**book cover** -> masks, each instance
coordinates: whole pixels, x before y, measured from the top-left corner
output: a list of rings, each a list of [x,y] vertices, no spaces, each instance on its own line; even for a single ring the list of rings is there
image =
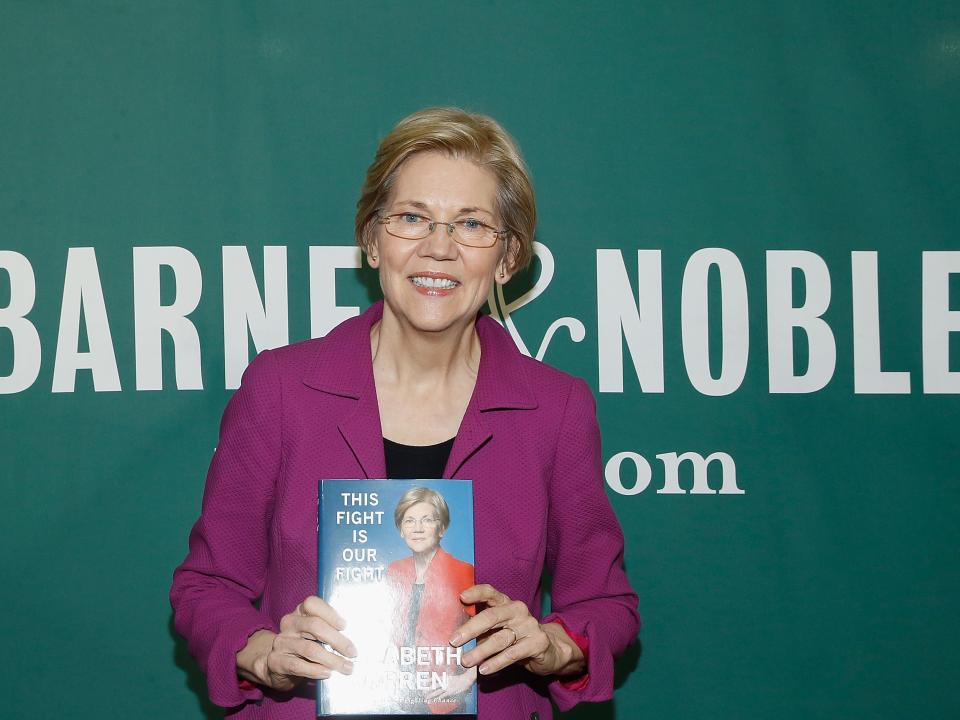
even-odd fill
[[[474,584],[474,534],[472,482],[464,480],[321,480],[319,488],[318,528],[318,592],[346,621],[345,633],[358,650],[352,675],[333,674],[331,678],[317,683],[317,715],[475,715],[477,709],[476,668],[464,668],[459,660],[475,643],[457,649],[449,645],[449,637],[475,610],[460,603],[459,592]]]

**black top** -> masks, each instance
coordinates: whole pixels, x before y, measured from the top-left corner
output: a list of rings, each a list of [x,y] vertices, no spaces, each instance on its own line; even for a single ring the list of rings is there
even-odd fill
[[[453,445],[455,438],[433,445],[421,446],[405,445],[383,438],[385,454],[386,476],[392,479],[439,479],[443,477],[443,473]]]
[[[383,437],[386,471],[387,477],[393,479],[441,479],[455,438],[433,445],[423,446],[403,445]],[[412,646],[422,601],[423,584],[413,584],[411,591],[411,601],[406,622],[407,644]],[[404,714],[405,720],[432,720],[438,716],[427,713],[427,705],[423,701],[408,706],[411,711],[424,714]],[[359,717],[355,720],[377,720],[372,717]]]
[[[414,646],[416,643],[416,629],[418,625],[424,587],[424,583],[416,583],[412,584],[410,602],[403,643],[406,646]]]

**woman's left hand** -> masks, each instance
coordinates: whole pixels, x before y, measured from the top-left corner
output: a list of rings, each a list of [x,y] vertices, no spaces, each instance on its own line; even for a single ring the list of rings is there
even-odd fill
[[[428,702],[435,701],[450,700],[455,699],[469,691],[471,687],[475,684],[477,677],[477,671],[475,667],[471,667],[462,673],[452,675],[449,679],[446,687],[434,689],[428,692],[424,695],[424,700]]]
[[[564,676],[581,674],[585,668],[583,653],[558,623],[540,624],[523,602],[514,600],[487,584],[471,586],[459,595],[465,604],[483,604],[487,606],[455,631],[450,643],[458,647],[473,639],[478,639],[477,646],[462,656],[462,664],[466,667],[478,666],[480,675],[489,675],[513,664],[519,664],[532,673],[543,676]]]

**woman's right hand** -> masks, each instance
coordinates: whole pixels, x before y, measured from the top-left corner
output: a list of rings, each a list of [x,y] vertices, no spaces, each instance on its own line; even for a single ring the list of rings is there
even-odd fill
[[[341,632],[345,627],[345,621],[320,597],[309,595],[293,612],[282,617],[279,634],[266,630],[260,630],[252,634],[244,648],[237,653],[237,669],[240,677],[280,691],[290,690],[305,679],[327,679],[334,671],[346,674],[352,673],[353,664],[348,658],[356,657],[356,647]],[[321,643],[325,643],[342,655],[326,650]]]

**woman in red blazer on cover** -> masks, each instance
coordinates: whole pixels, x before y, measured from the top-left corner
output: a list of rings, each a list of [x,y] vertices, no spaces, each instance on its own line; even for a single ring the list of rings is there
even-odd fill
[[[175,572],[171,594],[175,623],[206,675],[210,698],[240,719],[307,720],[315,716],[314,692],[305,681],[322,681],[335,672],[350,673],[356,652],[342,618],[316,593],[316,507],[318,478],[391,478],[391,446],[446,448],[439,470],[407,476],[473,479],[474,492],[476,584],[461,592],[460,601],[479,609],[446,640],[457,648],[476,638],[477,646],[463,654],[461,664],[478,672],[478,720],[550,718],[552,700],[564,711],[578,702],[608,700],[613,693],[613,661],[638,634],[637,598],[623,570],[623,534],[604,491],[598,426],[593,398],[587,383],[521,354],[502,327],[479,312],[495,283],[505,283],[531,260],[536,216],[532,184],[515,142],[493,119],[451,108],[431,108],[406,117],[384,138],[368,171],[356,208],[356,237],[369,265],[378,271],[384,300],[320,338],[261,353],[250,365],[224,414],[219,440],[207,477],[201,514],[191,533],[188,556]],[[541,613],[540,578],[545,571],[552,575],[550,614]]]
[[[412,552],[411,556],[392,562],[387,568],[387,579],[394,593],[397,632],[393,640],[398,647],[447,647],[455,630],[468,620],[468,614],[473,614],[474,606],[464,606],[459,595],[474,584],[474,566],[452,556],[440,547],[440,542],[450,523],[449,509],[443,495],[429,488],[415,487],[400,497],[394,515],[395,523],[403,539]],[[476,668],[463,669],[455,665],[433,665],[416,669],[448,673],[448,686],[408,700],[408,712],[418,707],[422,712],[445,713],[458,709],[458,698],[476,681]]]

